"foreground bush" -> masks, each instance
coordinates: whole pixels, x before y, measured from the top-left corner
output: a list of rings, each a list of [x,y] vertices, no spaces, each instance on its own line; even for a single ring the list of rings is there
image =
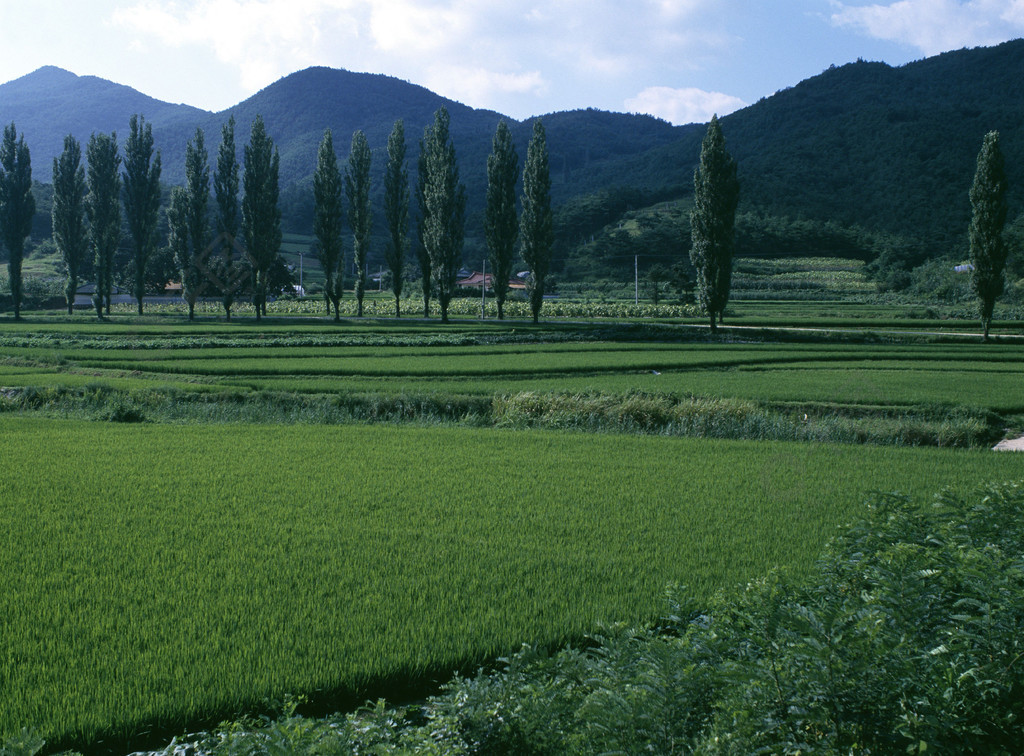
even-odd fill
[[[941,494],[927,507],[893,495],[879,497],[866,518],[828,546],[811,579],[796,586],[777,572],[699,608],[686,600],[684,590],[670,589],[671,616],[655,627],[605,629],[587,649],[568,648],[552,655],[526,646],[496,671],[454,681],[422,708],[395,711],[380,703],[349,715],[317,720],[299,717],[293,702],[278,717],[237,722],[196,739],[197,752],[210,754],[329,753],[511,754],[620,753],[1017,753],[1024,736],[1024,485],[1010,484],[981,490],[970,499]]]
[[[457,681],[428,710],[437,723],[457,722],[455,744],[469,752],[566,753],[656,753],[939,752],[1014,753],[1024,741],[1024,521],[1024,489],[1018,484],[983,490],[973,500],[942,496],[926,509],[893,495],[877,500],[866,520],[829,545],[811,582],[796,587],[777,573],[749,585],[739,596],[723,596],[709,609],[691,606],[674,590],[672,617],[658,628],[608,630],[589,651],[567,650],[549,659],[526,648],[497,674]]]

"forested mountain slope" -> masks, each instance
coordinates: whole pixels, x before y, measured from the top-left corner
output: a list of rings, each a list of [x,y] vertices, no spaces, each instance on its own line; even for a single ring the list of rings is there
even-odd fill
[[[1010,218],[1017,216],[1024,202],[1024,40],[992,47],[952,52],[899,67],[861,61],[835,67],[721,119],[728,147],[738,160],[742,185],[740,213],[778,218],[802,219],[889,234],[904,240],[903,254],[919,257],[952,252],[962,243],[969,214],[967,194],[982,136],[992,128],[1001,131],[1010,183]],[[340,159],[345,160],[352,131],[364,129],[374,153],[375,198],[380,200],[386,138],[397,118],[405,119],[413,179],[419,138],[438,106],[449,108],[462,179],[468,189],[470,236],[479,231],[486,176],[486,158],[500,114],[466,107],[415,85],[387,76],[313,67],[285,77],[223,113],[159,102],[125,86],[48,67],[0,87],[0,122],[15,122],[31,147],[36,179],[48,182],[52,157],[59,152],[64,134],[71,133],[84,142],[93,131],[125,131],[131,113],[142,113],[153,125],[168,184],[182,181],[184,144],[197,127],[205,129],[208,150],[215,155],[222,125],[234,115],[240,154],[254,116],[261,113],[280,152],[286,224],[303,231],[311,217],[311,181],[317,146],[325,128],[332,128]],[[622,210],[689,195],[704,126],[675,126],[648,116],[583,110],[545,115],[556,206],[571,201],[598,208],[586,197],[612,198],[607,213],[596,212],[580,235],[613,221]],[[509,119],[522,161],[532,124]]]

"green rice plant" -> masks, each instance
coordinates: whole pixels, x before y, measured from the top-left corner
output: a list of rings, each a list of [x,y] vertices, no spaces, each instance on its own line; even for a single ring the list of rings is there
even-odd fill
[[[129,738],[156,723],[184,726],[197,719],[229,715],[290,691],[314,696],[363,695],[370,685],[401,685],[505,653],[527,639],[547,644],[580,637],[605,618],[636,622],[657,616],[665,583],[685,581],[699,597],[784,564],[803,571],[837,525],[859,512],[865,489],[886,485],[912,493],[1009,475],[1019,463],[1005,455],[932,449],[712,441],[635,436],[412,427],[116,424],[0,416],[0,529],[5,539],[0,561],[5,587],[0,599],[0,739],[31,725],[55,745],[86,745],[101,737]]]

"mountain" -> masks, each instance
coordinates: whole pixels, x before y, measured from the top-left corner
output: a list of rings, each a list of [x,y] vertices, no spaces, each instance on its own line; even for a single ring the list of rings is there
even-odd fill
[[[127,132],[131,114],[143,114],[156,130],[169,130],[180,124],[193,123],[210,115],[207,111],[185,105],[174,105],[152,98],[131,88],[92,76],[79,76],[59,68],[48,66],[0,86],[0,122],[7,124],[13,121],[19,132],[23,132],[30,147],[35,179],[49,182],[52,170],[52,159],[62,151],[65,134],[73,134],[84,146],[92,132]]]
[[[992,128],[1000,131],[1009,174],[1011,220],[1022,210],[1024,191],[1024,39],[993,47],[951,52],[898,67],[863,60],[832,68],[721,119],[728,148],[739,163],[742,214],[855,227],[899,239],[903,254],[920,257],[961,248],[970,211],[967,195],[983,135]],[[29,143],[38,180],[45,181],[66,132],[85,142],[93,131],[126,131],[130,115],[141,112],[153,125],[167,183],[182,181],[184,146],[196,128],[203,128],[212,162],[224,122],[235,117],[240,159],[253,117],[261,113],[281,154],[282,202],[289,226],[297,230],[310,227],[311,178],[323,129],[331,127],[340,159],[345,160],[352,131],[363,129],[373,150],[376,200],[380,200],[387,136],[397,118],[405,119],[412,180],[419,139],[437,107],[448,107],[461,175],[469,194],[470,243],[479,245],[488,152],[500,113],[473,109],[392,77],[315,67],[287,76],[219,114],[161,102],[121,85],[48,67],[0,86],[0,122],[14,121]],[[579,238],[616,222],[622,212],[667,199],[684,199],[690,194],[704,126],[675,126],[648,116],[580,110],[543,115],[547,130],[555,204],[587,217],[576,230]],[[509,119],[522,163],[533,122]]]
[[[326,127],[331,129],[340,160],[346,159],[350,134],[362,128],[374,153],[373,174],[376,199],[380,201],[388,135],[397,119],[404,119],[413,179],[419,140],[437,108],[446,107],[451,115],[451,134],[456,146],[462,180],[468,188],[470,222],[479,225],[486,182],[486,161],[497,122],[504,117],[509,122],[523,163],[533,121],[520,122],[492,111],[476,110],[394,77],[315,67],[288,75],[220,114],[154,100],[130,88],[93,77],[83,77],[49,66],[0,87],[0,123],[14,122],[30,144],[37,181],[50,181],[52,158],[61,152],[64,134],[72,134],[84,144],[95,130],[126,132],[130,115],[141,112],[153,126],[155,143],[161,153],[164,181],[171,184],[183,183],[185,145],[197,128],[202,128],[213,164],[223,125],[234,116],[239,161],[255,115],[261,114],[280,153],[283,202],[292,206],[292,225],[302,228],[311,217],[310,194],[317,149]],[[544,117],[554,175],[556,201],[589,188],[586,176],[591,167],[631,159],[652,147],[668,145],[684,130],[652,117],[589,110],[551,114]]]

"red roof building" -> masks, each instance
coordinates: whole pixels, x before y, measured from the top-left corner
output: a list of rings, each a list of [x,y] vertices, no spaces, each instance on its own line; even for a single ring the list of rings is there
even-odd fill
[[[469,276],[457,280],[456,283],[458,287],[474,288],[478,288],[484,285],[489,289],[493,289],[493,277],[491,273],[485,274],[478,271],[472,271]],[[509,279],[508,289],[526,290],[526,283],[517,278]]]

